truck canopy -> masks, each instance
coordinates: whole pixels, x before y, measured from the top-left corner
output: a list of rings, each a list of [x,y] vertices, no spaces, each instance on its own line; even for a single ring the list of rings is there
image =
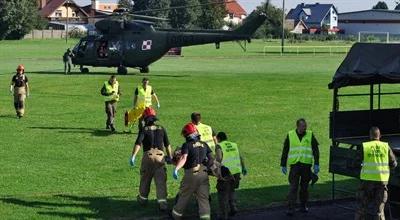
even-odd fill
[[[377,84],[389,84],[400,83],[400,44],[367,43],[356,43],[351,49],[345,59],[337,70],[333,78],[332,82],[328,85],[329,89],[337,89],[342,87]]]

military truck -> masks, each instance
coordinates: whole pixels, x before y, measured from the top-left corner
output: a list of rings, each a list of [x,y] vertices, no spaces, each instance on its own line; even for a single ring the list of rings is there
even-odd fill
[[[388,142],[390,146],[398,158],[400,158],[400,87],[395,85],[388,85],[400,83],[400,44],[360,43],[356,43],[351,49],[345,59],[337,70],[332,81],[328,86],[333,92],[333,106],[329,119],[329,136],[332,142],[330,149],[329,172],[332,173],[332,198],[335,199],[335,193],[338,189],[335,184],[335,175],[342,175],[352,177],[359,178],[361,167],[361,153],[362,143],[369,140],[369,130],[372,126],[376,126],[380,128],[382,135],[382,141]],[[392,215],[399,217],[400,185],[400,168],[398,167],[391,171],[391,175],[389,183],[389,198]]]

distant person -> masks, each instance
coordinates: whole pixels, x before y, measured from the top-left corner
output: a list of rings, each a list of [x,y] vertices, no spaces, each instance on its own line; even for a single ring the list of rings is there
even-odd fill
[[[384,210],[385,204],[388,198],[388,190],[387,186],[390,175],[390,168],[394,169],[397,165],[396,157],[389,146],[388,143],[380,141],[381,135],[379,128],[375,127],[372,127],[369,132],[371,141],[362,143],[362,160],[360,176],[360,184],[359,191],[357,195],[359,204],[355,217],[356,220],[375,219],[384,220],[385,218]],[[372,208],[370,205],[372,202]]]
[[[72,60],[72,59],[74,56],[73,52],[72,52],[69,47],[66,52],[65,52],[63,56],[64,68],[64,73],[67,74],[71,72]]]
[[[215,133],[211,126],[202,123],[202,121],[201,114],[198,112],[193,112],[191,115],[191,120],[192,122],[196,127],[200,135],[200,140],[207,143],[207,144],[214,153],[215,151],[215,146],[216,140]]]
[[[281,160],[281,170],[283,174],[287,175],[287,164],[291,165],[290,166],[289,180],[290,186],[288,197],[288,207],[287,216],[293,216],[294,214],[297,201],[297,196],[300,184],[300,191],[299,195],[301,204],[300,211],[304,213],[308,212],[307,204],[309,195],[308,190],[309,183],[312,179],[313,174],[311,170],[314,158],[314,174],[318,175],[320,169],[319,166],[319,150],[318,146],[319,144],[312,131],[308,130],[306,120],[301,118],[296,121],[296,129],[289,131],[284,143]]]
[[[107,48],[107,42],[103,41],[103,43],[102,41],[97,51],[99,59],[100,58],[106,58],[108,57]]]
[[[181,168],[185,168],[184,176],[181,181],[178,199],[172,211],[172,215],[175,220],[182,219],[185,208],[194,194],[199,208],[199,213],[200,219],[210,219],[210,207],[209,196],[210,190],[208,172],[208,166],[214,161],[211,150],[206,143],[200,141],[198,132],[193,123],[189,123],[183,127],[182,134],[185,138],[185,143],[181,146],[180,157],[177,162],[176,167],[173,172],[173,178],[177,180],[179,176],[178,172]]]
[[[115,125],[114,123],[117,105],[118,100],[119,101],[121,93],[118,81],[117,80],[115,75],[112,75],[108,81],[105,81],[103,86],[101,90],[101,95],[105,96],[104,97],[105,105],[105,111],[107,115],[106,128],[107,129],[111,129],[112,132],[115,132]]]
[[[240,154],[239,149],[236,143],[228,141],[227,135],[223,132],[219,132],[216,137],[217,139],[217,143],[215,152],[216,156],[216,161],[220,162],[222,166],[221,169],[221,174],[222,178],[219,178],[217,182],[217,186],[219,206],[219,218],[224,220],[229,219],[229,216],[234,216],[237,212],[237,208],[235,190],[239,188],[239,184],[241,179],[241,174],[247,175],[247,169],[246,169],[242,158]]]
[[[152,107],[153,99],[154,98],[157,103],[157,108],[160,108],[160,103],[158,98],[155,92],[152,87],[152,86],[149,85],[149,79],[145,77],[142,80],[142,84],[138,85],[134,92],[133,107],[136,108],[140,106],[144,106],[144,108],[151,107]],[[139,119],[139,125],[138,123],[139,132],[143,126],[143,117]]]
[[[152,180],[154,179],[156,187],[156,191],[157,201],[159,205],[159,209],[164,212],[168,210],[167,199],[167,183],[166,185],[167,177],[165,163],[170,163],[172,154],[170,143],[165,129],[161,126],[155,123],[158,120],[155,111],[151,108],[147,108],[144,113],[145,126],[138,136],[135,143],[129,165],[134,166],[136,157],[142,145],[143,147],[143,156],[141,161],[140,174],[139,194],[137,197],[139,204],[143,205],[147,204]]]
[[[18,118],[22,118],[24,116],[25,110],[25,100],[28,95],[29,97],[29,89],[28,78],[25,74],[25,70],[24,66],[21,64],[17,66],[16,73],[12,78],[11,84],[10,87],[10,93],[13,94],[14,98],[14,105],[16,112],[16,114]]]

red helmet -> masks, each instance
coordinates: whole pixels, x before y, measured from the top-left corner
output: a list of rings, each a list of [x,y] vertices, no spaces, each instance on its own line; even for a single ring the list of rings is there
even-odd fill
[[[182,129],[182,134],[185,138],[186,137],[194,133],[197,133],[198,132],[196,126],[194,124],[190,122],[191,123],[186,124]]]
[[[144,110],[143,114],[143,118],[149,117],[152,116],[156,116],[156,112],[153,108],[149,107],[148,107]]]

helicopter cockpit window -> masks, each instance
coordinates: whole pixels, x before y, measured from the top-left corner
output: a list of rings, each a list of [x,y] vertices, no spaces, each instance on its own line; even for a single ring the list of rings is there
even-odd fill
[[[85,51],[87,46],[87,41],[86,40],[82,40],[79,45],[79,51]]]
[[[100,41],[100,43],[98,47],[97,52],[99,58],[107,58],[108,56],[108,54],[107,49],[108,45],[107,41]]]

